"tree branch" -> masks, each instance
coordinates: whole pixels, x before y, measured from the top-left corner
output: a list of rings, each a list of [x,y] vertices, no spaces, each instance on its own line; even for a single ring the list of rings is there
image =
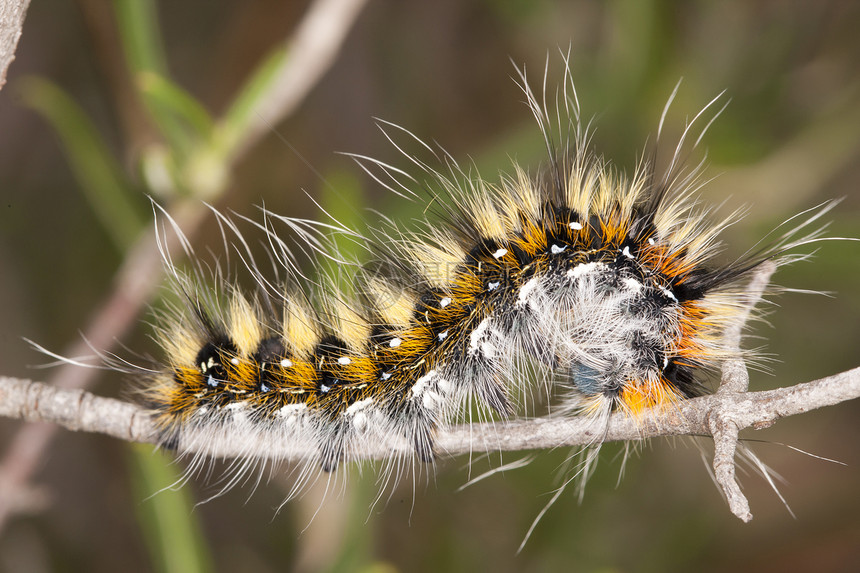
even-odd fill
[[[440,429],[436,438],[437,450],[451,456],[469,453],[477,446],[500,451],[517,451],[582,446],[618,441],[635,441],[664,436],[712,436],[714,416],[731,419],[738,429],[769,427],[778,420],[860,397],[860,366],[851,370],[813,381],[773,390],[725,395],[716,394],[686,400],[660,410],[650,410],[636,417],[620,412],[612,415],[605,427],[585,417],[524,419],[489,423],[465,424]],[[0,416],[32,422],[52,422],[70,430],[100,433],[131,442],[157,443],[157,432],[149,411],[137,405],[110,398],[99,397],[82,390],[66,390],[23,379],[0,377]],[[357,458],[381,459],[400,453],[413,453],[405,446],[392,448],[391,444],[362,444],[363,449],[350,452]],[[241,448],[219,450],[216,457],[230,458],[244,453]]]
[[[18,42],[22,33],[23,23],[30,0],[0,1],[0,90],[6,84],[8,68],[14,60]]]

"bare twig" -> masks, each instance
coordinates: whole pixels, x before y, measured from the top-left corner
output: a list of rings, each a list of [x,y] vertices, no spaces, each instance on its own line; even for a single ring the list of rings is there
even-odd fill
[[[479,446],[498,451],[516,451],[590,445],[599,442],[641,440],[655,437],[688,435],[713,436],[712,421],[716,414],[732,420],[738,429],[768,427],[778,420],[860,397],[860,367],[828,377],[775,390],[724,395],[717,394],[690,399],[659,411],[647,411],[636,417],[621,413],[612,414],[606,428],[596,427],[591,420],[579,417],[526,419],[503,422],[458,425],[440,430],[436,440],[438,451],[452,456],[469,453]],[[52,422],[74,431],[96,432],[133,442],[156,443],[156,431],[149,412],[139,406],[114,399],[98,397],[84,391],[59,389],[43,383],[0,376],[0,416],[36,422]],[[350,452],[355,458],[382,459],[398,453],[411,453],[406,445],[401,449],[393,449],[391,445],[362,443],[362,449]],[[247,451],[240,445],[234,450],[224,449],[215,453],[215,457],[231,458]]]
[[[742,491],[736,477],[735,457],[739,439],[739,428],[731,419],[715,411],[709,419],[709,428],[713,436],[715,449],[713,463],[715,480],[725,496],[732,513],[745,522],[749,522],[752,518],[749,503]]]
[[[27,9],[29,5],[29,0],[12,0],[0,2],[0,90],[5,85],[8,68],[15,59],[15,52],[20,38]]]

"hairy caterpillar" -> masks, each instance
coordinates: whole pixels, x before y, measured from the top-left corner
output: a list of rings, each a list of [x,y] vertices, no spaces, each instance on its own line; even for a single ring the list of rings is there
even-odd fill
[[[230,285],[216,268],[213,282],[203,269],[182,273],[165,251],[165,260],[181,302],[160,317],[156,336],[167,358],[143,394],[154,411],[164,445],[195,455],[192,470],[229,443],[244,453],[229,486],[264,459],[304,459],[296,491],[319,469],[328,472],[353,459],[363,443],[411,446],[416,458],[431,463],[435,429],[463,415],[473,402],[508,417],[534,389],[519,387],[532,369],[558,399],[564,414],[590,416],[598,425],[616,409],[635,415],[647,408],[664,407],[706,391],[705,375],[723,360],[740,357],[723,343],[723,332],[737,323],[748,302],[743,283],[764,260],[785,263],[797,258],[784,252],[817,238],[817,231],[798,237],[799,230],[817,219],[826,208],[764,247],[724,265],[717,262],[720,234],[739,214],[717,221],[695,201],[699,167],[686,168],[681,158],[693,125],[711,104],[687,126],[669,167],[662,174],[645,159],[629,179],[588,150],[588,131],[580,122],[579,104],[569,74],[554,106],[538,99],[521,74],[523,88],[546,142],[549,164],[537,175],[517,167],[497,185],[468,173],[449,157],[443,158],[444,172],[413,156],[406,155],[440,190],[429,206],[442,216],[424,221],[422,231],[407,233],[388,220],[366,237],[333,223],[316,223],[267,213],[264,223],[254,223],[265,233],[280,280],[265,276],[235,223],[217,213],[259,287],[252,295]],[[371,263],[353,267],[354,292],[339,291],[333,281],[307,279],[284,240],[273,228],[280,223],[299,236],[313,256],[351,267],[339,258],[325,232],[344,234],[373,254]],[[358,155],[356,159],[384,185],[399,194],[417,197],[416,182],[399,169]]]

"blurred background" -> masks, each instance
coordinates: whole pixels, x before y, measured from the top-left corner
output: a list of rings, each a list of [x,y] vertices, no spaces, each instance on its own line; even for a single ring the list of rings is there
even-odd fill
[[[294,33],[310,2],[34,0],[0,105],[0,374],[46,381],[53,371],[31,368],[47,361],[22,340],[23,336],[59,353],[79,340],[93,315],[114,290],[114,277],[138,236],[151,228],[150,194],[165,205],[210,203],[258,220],[260,204],[280,214],[320,219],[315,200],[356,227],[379,220],[371,208],[403,221],[420,215],[424,206],[399,199],[366,176],[343,152],[362,154],[408,168],[375,125],[375,117],[398,123],[494,180],[515,161],[536,170],[544,156],[541,138],[513,80],[514,65],[525,66],[537,87],[549,53],[551,78],[563,71],[558,50],[568,51],[585,118],[594,118],[594,148],[621,169],[632,170],[648,139],[653,141],[662,108],[680,77],[684,79],[664,127],[666,141],[676,141],[686,121],[724,89],[731,102],[690,157],[694,164],[707,154],[705,202],[750,209],[746,219],[726,232],[727,256],[741,253],[784,219],[831,198],[845,198],[828,217],[834,236],[860,236],[860,3],[845,1],[785,2],[441,0],[371,0],[357,16],[329,68],[290,115],[244,149],[236,143],[254,112],[254,91],[267,84],[260,65]],[[155,494],[178,476],[182,466],[159,454],[106,437],[59,431],[34,468],[34,477],[0,534],[0,570],[9,571],[607,571],[853,571],[860,567],[860,404],[853,402],[785,420],[766,430],[746,433],[755,452],[786,480],[780,487],[794,518],[762,478],[752,473],[740,476],[755,518],[745,525],[730,514],[690,439],[653,440],[629,461],[619,482],[621,447],[608,445],[581,504],[570,490],[548,511],[520,555],[514,553],[533,520],[548,501],[568,452],[539,452],[529,467],[497,475],[459,492],[470,476],[467,459],[441,459],[436,476],[400,486],[374,505],[378,490],[374,471],[353,472],[347,486],[320,506],[319,491],[279,508],[290,484],[276,475],[252,493],[248,486],[198,506],[212,491],[202,482]],[[792,288],[829,291],[833,297],[788,293],[775,297],[767,323],[757,323],[749,346],[767,345],[770,373],[753,372],[752,390],[792,385],[849,369],[860,364],[860,246],[826,242],[811,261],[780,270],[775,282]],[[145,309],[119,338],[118,354],[156,354]],[[199,252],[223,251],[217,226],[209,214],[190,235]],[[103,373],[90,388],[99,395],[125,396],[134,382],[121,374]],[[0,459],[23,424],[0,419]],[[212,134],[219,118],[232,118],[236,139],[225,142]],[[843,462],[844,466],[801,453],[794,448]]]

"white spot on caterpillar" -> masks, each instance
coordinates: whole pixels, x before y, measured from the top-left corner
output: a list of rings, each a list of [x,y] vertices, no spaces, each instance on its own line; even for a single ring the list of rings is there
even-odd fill
[[[437,387],[440,392],[444,394],[448,394],[452,391],[453,387],[450,381],[442,377],[437,383]]]
[[[366,399],[361,400],[351,405],[346,409],[345,414],[352,418],[352,425],[357,432],[362,433],[367,429],[367,416],[365,411],[372,405],[373,401],[370,397]]]
[[[672,292],[672,291],[667,288],[661,286],[659,287],[658,287],[661,292],[670,299],[675,302],[678,302],[678,300]]]
[[[441,308],[444,308],[449,305],[452,301],[453,300],[449,297],[445,297],[441,299],[439,304]]]
[[[348,357],[342,356],[344,357],[339,357],[337,361],[339,365],[348,365],[351,363],[351,359]]]
[[[599,264],[594,262],[590,262],[588,263],[582,263],[567,271],[567,276],[575,279],[580,277],[593,271]]]
[[[434,410],[438,407],[442,400],[441,396],[437,392],[430,390],[424,392],[422,399],[422,404],[426,410]]]
[[[344,412],[348,415],[352,415],[369,407],[373,402],[373,398],[368,398],[363,400],[358,401],[349,406]]]
[[[527,303],[529,298],[537,287],[538,285],[538,279],[533,277],[526,282],[520,289],[516,305],[521,306]]]
[[[413,386],[411,391],[414,398],[421,398],[423,407],[429,410],[436,410],[442,402],[442,396],[431,386],[431,382],[438,376],[436,370],[430,370],[427,374],[419,378]]]
[[[211,387],[217,387],[218,383],[217,379],[215,379],[210,373],[207,378],[207,385]]]
[[[281,367],[285,368],[289,368],[293,366],[293,362],[288,359],[283,359],[280,363]]]
[[[320,390],[323,393],[328,393],[331,389],[332,387],[328,385],[322,384],[321,383]]]
[[[367,415],[363,412],[358,412],[352,416],[352,423],[355,430],[359,433],[364,433],[367,427]]]
[[[479,324],[470,334],[469,353],[473,354],[479,350],[486,358],[491,359],[495,356],[497,348],[491,341],[487,339],[487,332],[490,327],[491,322],[489,318],[484,318]]]
[[[552,254],[555,255],[559,254],[565,251],[567,247],[567,245],[563,246],[560,246],[553,244],[550,249]]]
[[[669,361],[667,357],[664,357],[663,362],[663,369],[665,370],[669,363]]]
[[[632,291],[637,293],[641,291],[643,287],[643,284],[637,280],[631,277],[628,277],[623,280],[624,285],[626,286],[628,290]]]
[[[570,229],[575,230],[581,230],[583,229],[583,225],[578,222],[571,222],[569,225]]]
[[[308,407],[304,404],[292,404],[281,407],[278,411],[278,416],[294,421],[296,417],[304,412]]]
[[[444,331],[439,333],[438,336],[438,340],[441,341],[445,340],[447,337],[449,333],[448,329]]]
[[[393,337],[393,338],[389,340],[389,347],[394,348],[396,348],[400,346],[402,342],[402,339],[398,337]]]
[[[493,359],[495,357],[497,348],[492,342],[486,341],[481,344],[481,351],[485,358],[489,359]]]
[[[239,402],[235,402],[226,406],[224,409],[231,412],[232,416],[232,421],[235,423],[244,423],[248,421],[247,405],[243,403]]]
[[[391,373],[389,372],[385,372],[381,375],[380,379],[384,381],[389,379],[390,377],[391,379]]]
[[[625,246],[621,254],[630,259],[634,259],[635,257],[631,254],[629,246]]]
[[[656,241],[652,238],[649,237],[648,240],[649,245],[653,245],[652,246],[656,244]]]
[[[411,388],[412,396],[418,398],[430,390],[430,383],[435,378],[437,373],[436,370],[430,370],[423,376],[419,378]]]
[[[497,282],[488,282],[487,287],[489,291],[492,291],[496,289],[500,286],[500,281],[495,281]]]
[[[504,248],[499,248],[493,255],[494,259],[498,259],[502,257],[508,253],[508,250]]]
[[[238,358],[237,357],[233,357],[231,360],[231,364],[236,365],[238,365],[240,362]]]

